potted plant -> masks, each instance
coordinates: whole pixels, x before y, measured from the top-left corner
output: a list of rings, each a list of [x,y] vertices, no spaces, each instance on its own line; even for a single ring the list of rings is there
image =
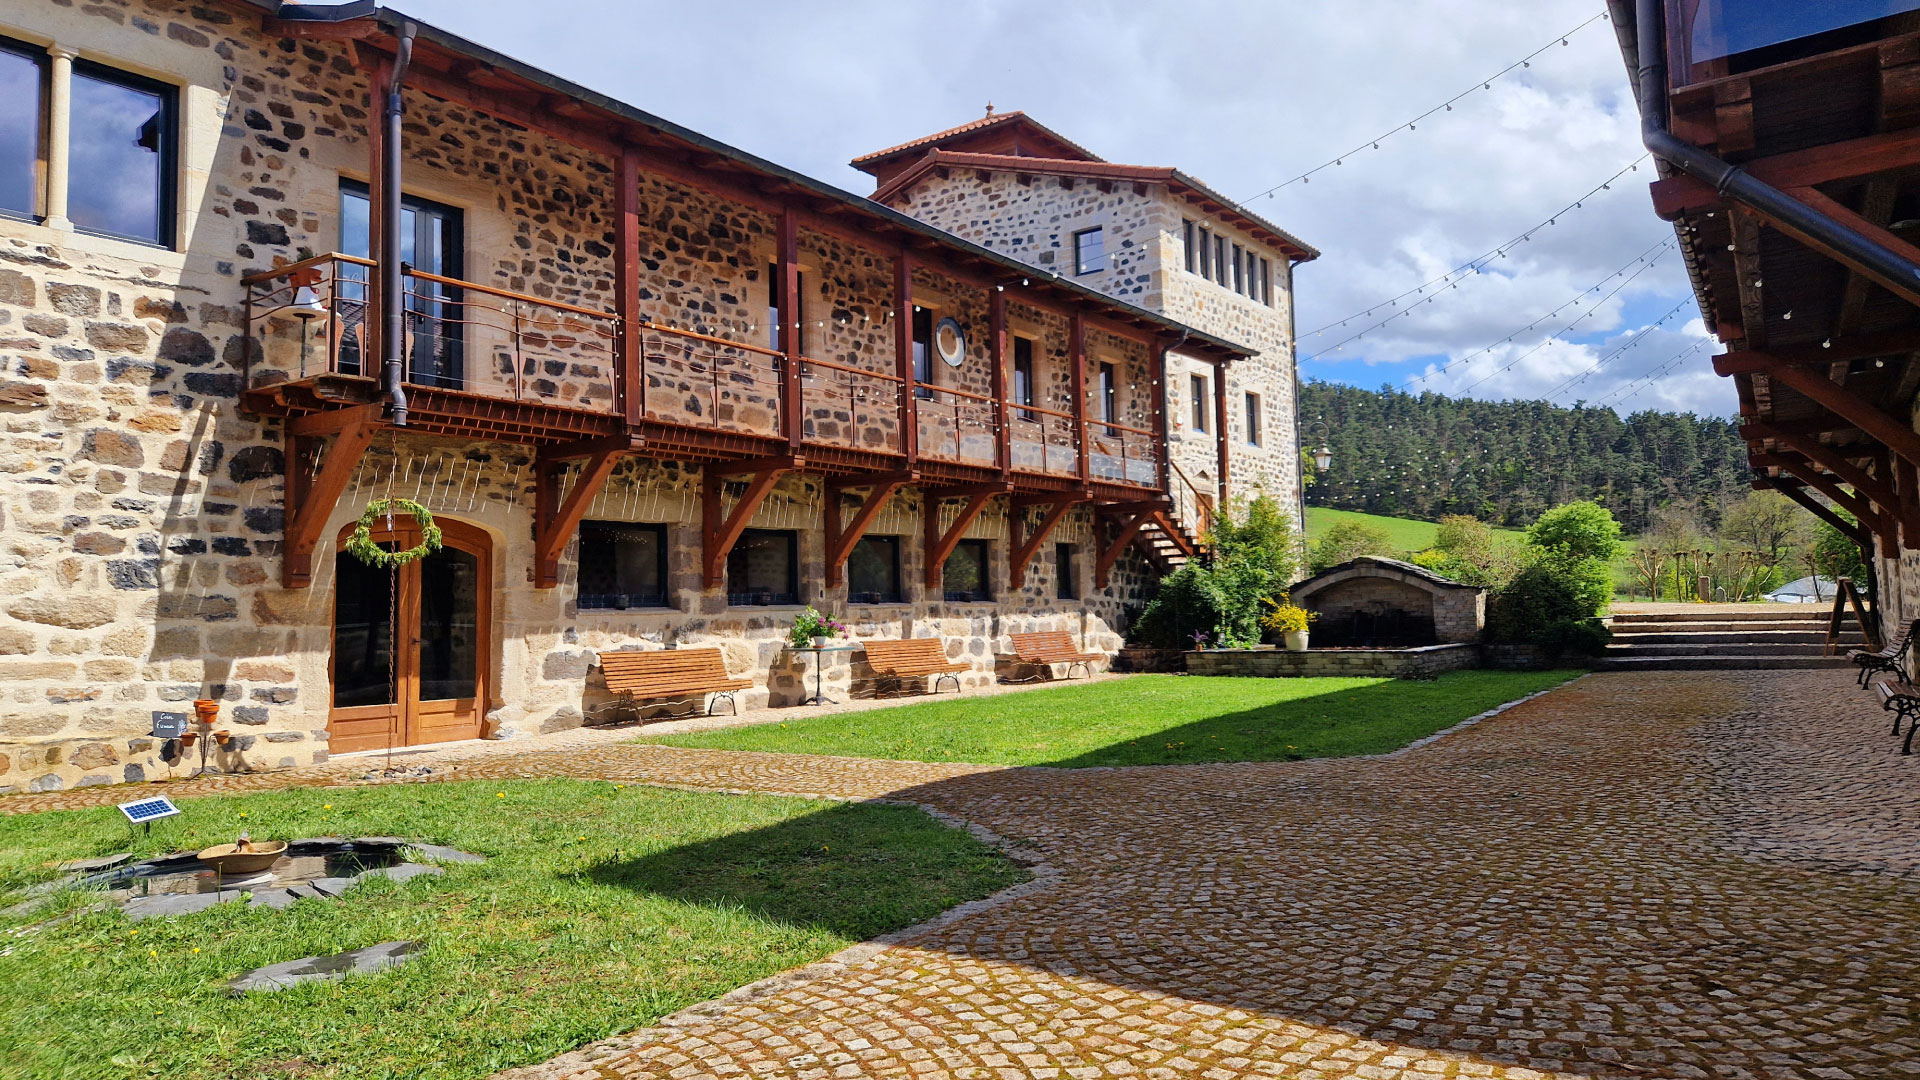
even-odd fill
[[[798,615],[790,634],[790,643],[795,648],[821,648],[829,646],[837,639],[847,635],[847,627],[809,606]]]
[[[1309,629],[1312,622],[1318,619],[1318,613],[1309,611],[1292,603],[1289,596],[1283,596],[1280,602],[1267,601],[1272,610],[1260,621],[1264,629],[1282,634],[1286,650],[1292,652],[1304,652],[1308,650]]]

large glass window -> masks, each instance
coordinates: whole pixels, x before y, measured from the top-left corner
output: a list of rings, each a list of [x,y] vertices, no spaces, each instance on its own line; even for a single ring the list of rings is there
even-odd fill
[[[665,525],[596,521],[586,521],[579,528],[578,608],[585,609],[622,609],[667,606],[667,546]]]
[[[449,546],[420,559],[420,604],[421,638],[419,646],[418,697],[422,701],[473,698],[478,684],[478,671],[480,564],[478,555]]]
[[[922,399],[931,399],[933,395],[932,383],[934,379],[932,339],[934,318],[931,310],[916,305],[913,310],[912,323],[912,365],[916,396]]]
[[[943,567],[943,589],[945,600],[952,602],[976,602],[992,600],[988,575],[988,542],[984,539],[963,539],[957,543]]]
[[[1259,261],[1260,295],[1262,302],[1268,306],[1272,306],[1271,271],[1271,262],[1265,257],[1261,257]]]
[[[1072,236],[1076,275],[1083,275],[1107,268],[1104,247],[1104,232],[1102,226],[1075,232]]]
[[[1119,423],[1117,395],[1117,375],[1115,365],[1109,362],[1101,362],[1099,369],[1099,385],[1102,419],[1109,424]],[[1106,432],[1109,438],[1118,438],[1120,433],[1115,427],[1107,427]]]
[[[1237,243],[1232,245],[1231,259],[1232,279],[1234,290],[1244,295],[1252,293],[1247,284],[1244,264],[1246,260],[1244,249]]]
[[[1190,261],[1197,261],[1198,271],[1201,277],[1208,280],[1212,279],[1211,239],[1209,230],[1201,226],[1197,231],[1197,241],[1194,254],[1198,258],[1190,257]]]
[[[169,243],[173,210],[172,164],[174,156],[173,87],[83,62],[75,62],[72,78],[68,197],[70,220],[81,230],[156,244]]]
[[[1191,219],[1183,219],[1183,228],[1182,232],[1185,269],[1188,273],[1196,272],[1195,235],[1196,225]]]
[[[1228,256],[1228,241],[1224,236],[1216,235],[1214,239],[1215,253],[1215,281],[1224,286],[1229,285]]]
[[[1056,598],[1069,600],[1078,598],[1075,565],[1076,546],[1070,543],[1057,543],[1055,547],[1055,576]]]
[[[457,389],[463,387],[463,342],[459,287],[409,277],[405,282],[408,338],[411,344],[408,378],[413,383]],[[414,268],[441,277],[462,277],[463,245],[463,214],[459,209],[412,196],[403,196],[400,261]],[[371,283],[369,267],[343,266],[340,285],[342,334],[338,365],[342,374],[374,374],[374,365],[363,365],[360,341]],[[341,180],[341,252],[370,259],[371,208],[369,187],[354,180]],[[531,367],[521,374],[534,374]]]
[[[768,347],[777,351],[782,350],[780,309],[783,277],[776,262],[768,265],[768,305],[767,318],[769,329]],[[794,347],[796,353],[804,354],[804,298],[806,293],[803,275],[796,275],[799,285],[793,316],[799,327]]]
[[[39,213],[39,199],[42,123],[45,80],[45,53],[0,39],[0,213],[32,218]]]
[[[1013,374],[1013,400],[1017,405],[1032,407],[1035,403],[1035,392],[1033,350],[1033,340],[1016,336],[1013,340],[1014,361]],[[1020,420],[1035,421],[1038,415],[1029,408],[1022,408],[1018,413]]]
[[[850,555],[847,566],[848,602],[855,604],[892,604],[902,602],[900,555],[900,539],[895,536],[867,536],[858,541]]]
[[[798,558],[798,533],[786,530],[747,529],[743,532],[728,556],[727,569],[728,604],[732,606],[792,605],[799,603]]]
[[[1692,27],[1691,60],[1696,63],[1731,55],[1909,11],[1920,9],[1919,0],[1699,0]]]
[[[1207,406],[1208,390],[1206,377],[1196,374],[1189,377],[1189,386],[1191,402],[1191,426],[1197,433],[1206,433],[1208,429],[1208,410]]]
[[[1246,440],[1250,445],[1259,446],[1262,440],[1261,421],[1261,397],[1254,393],[1245,393]]]

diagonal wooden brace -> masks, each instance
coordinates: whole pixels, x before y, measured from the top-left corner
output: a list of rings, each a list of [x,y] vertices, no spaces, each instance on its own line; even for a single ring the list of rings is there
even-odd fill
[[[796,459],[766,459],[757,463],[757,471],[751,472],[746,491],[730,513],[723,514],[722,502],[725,479],[731,466],[712,465],[705,468],[703,480],[703,523],[702,584],[705,589],[719,588],[724,580],[726,563],[733,546],[781,476],[794,468]]]
[[[1761,368],[1768,376],[1797,391],[1833,412],[1849,420],[1867,434],[1910,462],[1920,463],[1920,437],[1907,422],[1898,419],[1859,395],[1835,383],[1824,373],[1774,360]]]
[[[1031,536],[1023,538],[1024,524],[1024,506],[1013,507],[1009,515],[1010,565],[1010,588],[1017,590],[1024,586],[1026,572],[1043,543],[1071,509],[1087,497],[1079,493],[1062,493],[1056,500],[1048,504],[1048,510]]]
[[[973,489],[966,489],[968,501],[952,525],[943,532],[940,526],[940,507],[945,493],[930,490],[924,494],[925,554],[925,583],[928,590],[940,590],[943,580],[944,564],[967,530],[992,499],[1005,492],[1005,485],[984,485]]]
[[[1867,499],[1844,489],[1830,477],[1808,463],[1786,463],[1780,466],[1826,496],[1833,502],[1850,513],[1865,527],[1880,536],[1883,551],[1891,553],[1897,550],[1898,539],[1896,522],[1894,516],[1875,511]]]
[[[1098,555],[1095,568],[1095,588],[1107,589],[1111,569],[1140,531],[1158,511],[1146,510],[1129,514],[1113,543],[1102,548]]]
[[[621,457],[635,449],[632,438],[624,435],[542,449],[535,459],[535,587],[544,589],[557,587],[559,559],[572,538],[593,499],[599,494]],[[562,500],[559,488],[569,459],[587,458],[575,483]]]
[[[324,423],[290,424],[286,435],[284,517],[285,547],[282,556],[282,587],[303,589],[311,584],[313,554],[326,523],[382,423],[383,404],[372,404],[326,414]],[[321,430],[338,432],[317,475],[308,482],[306,462],[317,449],[315,442]]]
[[[1853,541],[1871,558],[1873,553],[1872,535],[1857,522],[1849,522],[1832,509],[1806,493],[1805,489],[1798,485],[1783,482],[1771,477],[1762,477],[1758,486],[1778,491],[1794,501]]]
[[[825,582],[828,587],[836,587],[844,583],[846,561],[879,512],[898,489],[913,479],[913,473],[901,472],[874,476],[841,478],[828,482],[825,504],[826,554]],[[842,523],[840,501],[843,493],[852,488],[870,485],[869,491],[849,522]]]

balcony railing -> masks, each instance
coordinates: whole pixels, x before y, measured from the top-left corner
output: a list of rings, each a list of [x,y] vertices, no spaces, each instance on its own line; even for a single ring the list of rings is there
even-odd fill
[[[408,268],[402,272],[406,312],[402,345],[409,384],[612,415],[622,412],[626,393],[639,395],[632,411],[646,422],[773,438],[787,436],[787,357],[772,348],[650,322],[626,322],[610,313]],[[1084,446],[1087,474],[1095,480],[1165,490],[1168,477],[1159,437],[1145,428],[1089,418],[1078,434],[1073,413],[1029,404],[1004,404],[986,393],[921,383],[909,390],[899,374],[800,356],[796,406],[802,444],[890,454],[902,452],[901,414],[914,426],[919,456],[928,460],[992,468],[1003,460],[1016,473],[1077,478]],[[381,366],[371,347],[375,263],[332,253],[245,279],[252,347],[247,360],[246,386],[256,388],[332,375],[378,379]],[[626,334],[637,335],[639,385],[623,388],[619,366]]]

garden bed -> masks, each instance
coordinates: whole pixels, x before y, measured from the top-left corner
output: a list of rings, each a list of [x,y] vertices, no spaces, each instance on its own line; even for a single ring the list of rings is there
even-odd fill
[[[1291,677],[1355,677],[1406,678],[1480,667],[1482,662],[1481,646],[1474,644],[1451,644],[1404,648],[1311,649],[1302,653],[1270,649],[1251,650],[1229,649],[1191,651],[1185,655],[1188,673],[1207,676]]]

